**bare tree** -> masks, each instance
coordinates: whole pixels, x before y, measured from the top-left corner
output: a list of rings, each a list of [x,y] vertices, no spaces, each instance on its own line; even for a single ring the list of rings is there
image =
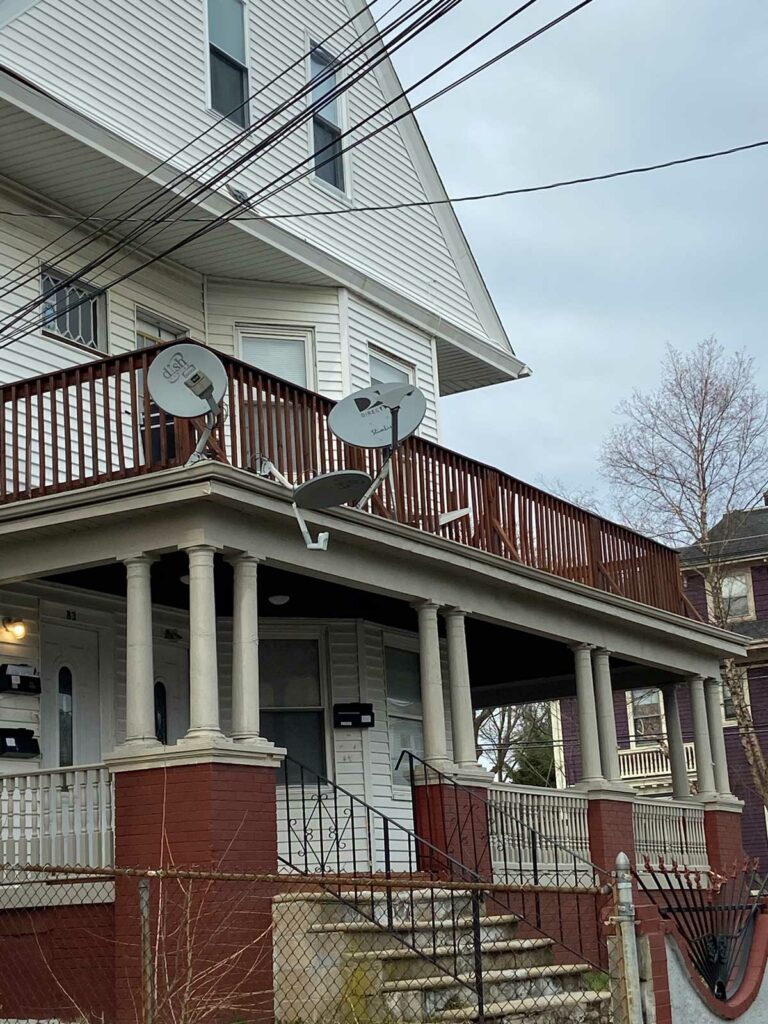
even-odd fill
[[[529,703],[477,710],[475,714],[476,740],[481,760],[492,772],[497,781],[528,785],[554,787],[556,782],[550,706],[546,703]]]
[[[723,584],[727,571],[728,544],[743,518],[743,510],[753,505],[768,481],[768,396],[756,385],[753,359],[743,351],[728,354],[713,336],[685,353],[669,345],[661,367],[661,381],[656,390],[647,393],[636,391],[617,408],[623,421],[609,433],[602,450],[602,464],[621,517],[635,527],[672,544],[696,545],[702,553],[695,570],[703,576],[709,600],[711,621],[727,628],[730,614]],[[742,676],[730,661],[725,666],[725,680],[730,689],[743,749],[757,789],[768,806],[768,770],[744,692]]]

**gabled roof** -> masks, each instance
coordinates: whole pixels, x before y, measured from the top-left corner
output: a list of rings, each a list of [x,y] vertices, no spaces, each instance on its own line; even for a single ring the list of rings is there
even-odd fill
[[[762,555],[768,557],[768,506],[742,511],[737,510],[729,513],[711,530],[708,552],[700,543],[681,549],[680,555],[683,566],[695,567],[712,560],[731,562],[758,557]]]

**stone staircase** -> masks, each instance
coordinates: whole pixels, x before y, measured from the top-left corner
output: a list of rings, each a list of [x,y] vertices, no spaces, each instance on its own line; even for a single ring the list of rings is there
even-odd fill
[[[391,912],[384,895],[358,892],[335,895],[324,893],[291,893],[274,898],[274,953],[276,1024],[433,1024],[471,1021],[476,1018],[475,957],[471,900],[466,893],[441,891],[393,892]],[[520,936],[519,921],[513,914],[481,917],[482,970],[486,1020],[506,1024],[611,1024],[608,979],[586,964],[555,963],[555,942],[549,938]]]

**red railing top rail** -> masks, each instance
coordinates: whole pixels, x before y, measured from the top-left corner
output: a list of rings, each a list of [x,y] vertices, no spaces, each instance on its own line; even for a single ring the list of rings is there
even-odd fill
[[[103,479],[162,469],[180,463],[169,457],[166,429],[180,433],[181,427],[162,417],[162,449],[139,468],[126,469],[122,424],[110,424],[110,418],[130,413],[148,418],[147,396],[138,393],[135,377],[155,359],[156,348],[105,357],[0,386],[0,503],[54,490],[67,490]],[[448,535],[485,550],[497,551],[522,562],[685,615],[677,551],[608,519],[522,481],[501,470],[422,438],[413,438],[405,450],[434,476],[461,472],[463,481],[472,477],[476,504],[483,506],[485,538],[469,540],[466,529]],[[294,417],[313,417],[311,428],[327,436],[327,416],[335,402],[315,392],[263,372],[229,355],[219,353],[230,380],[231,449],[244,445],[253,425],[242,421],[250,414],[231,405],[246,394],[246,386],[256,389],[259,400],[276,393],[288,401]],[[64,423],[59,423],[61,401],[54,400],[54,391],[75,387],[90,395],[94,419],[98,405],[108,449],[120,434],[119,469],[106,465],[102,453],[97,454],[93,422],[83,427],[81,413],[64,409]],[[62,471],[62,439],[78,438],[78,430],[93,437],[93,465],[91,475],[83,459],[84,440],[80,440],[80,474]],[[38,460],[26,453],[26,467],[9,469],[14,417],[24,419],[24,438],[17,426],[15,440],[40,448]],[[30,421],[42,421],[44,405],[53,420],[53,445],[44,426],[32,438]],[[107,382],[127,374],[130,398],[112,395]],[[151,442],[146,422],[130,438],[133,452]],[[416,491],[422,486],[415,472],[400,471],[402,487]],[[430,521],[424,509],[431,508],[434,529],[434,504],[415,499],[425,521]],[[245,396],[253,419],[254,394]],[[31,477],[33,464],[40,478],[34,487]],[[47,464],[53,462],[55,479],[52,485]],[[444,490],[450,490],[451,482],[442,482]],[[640,565],[640,553],[648,563]]]

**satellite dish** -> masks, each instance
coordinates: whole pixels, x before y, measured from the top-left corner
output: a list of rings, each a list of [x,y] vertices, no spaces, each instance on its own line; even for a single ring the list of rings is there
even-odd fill
[[[414,385],[377,385],[352,394],[338,403],[329,414],[328,423],[330,428],[339,439],[353,446],[372,449],[395,447],[410,436],[418,429],[426,414],[426,400],[422,392]]]
[[[294,491],[294,503],[299,509],[316,510],[327,509],[348,503],[357,503],[366,493],[373,483],[372,478],[365,472],[353,470],[342,470],[317,476],[296,487]]]
[[[147,376],[147,385],[154,402],[169,415],[185,418],[195,418],[211,413],[218,415],[220,403],[226,392],[228,382],[223,364],[213,351],[200,345],[183,343],[170,346],[161,350],[152,363]]]

